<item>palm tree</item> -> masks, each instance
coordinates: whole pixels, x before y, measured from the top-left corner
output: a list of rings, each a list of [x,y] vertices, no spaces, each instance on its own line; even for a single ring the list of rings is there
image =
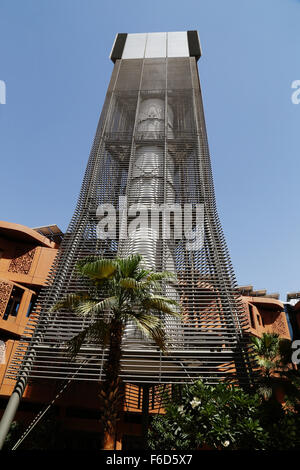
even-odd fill
[[[266,400],[278,398],[278,393],[284,394],[293,406],[297,404],[300,398],[299,385],[299,373],[293,369],[291,361],[291,341],[284,338],[280,338],[277,333],[263,333],[262,337],[251,336],[251,341],[253,346],[254,358],[259,368],[258,389],[258,393]]]
[[[254,347],[255,357],[258,364],[264,371],[265,377],[270,377],[272,370],[276,368],[277,366],[279,351],[279,345],[280,339],[278,334],[274,333],[263,333],[262,337],[252,336],[251,340]]]
[[[69,294],[53,307],[54,311],[65,309],[88,319],[88,325],[78,334],[68,341],[68,350],[71,357],[75,358],[83,343],[93,342],[107,349],[107,357],[103,369],[106,378],[100,385],[100,404],[104,434],[103,449],[114,449],[117,424],[123,405],[124,389],[120,375],[122,351],[122,341],[125,327],[128,322],[133,322],[142,333],[144,337],[153,340],[164,353],[167,348],[167,339],[161,318],[162,314],[180,317],[177,302],[162,295],[161,281],[167,281],[175,278],[174,274],[166,271],[162,272],[153,272],[144,268],[142,264],[142,255],[132,255],[127,258],[104,259],[100,257],[90,257],[80,260],[76,266],[77,275],[83,278],[87,287],[86,291]]]

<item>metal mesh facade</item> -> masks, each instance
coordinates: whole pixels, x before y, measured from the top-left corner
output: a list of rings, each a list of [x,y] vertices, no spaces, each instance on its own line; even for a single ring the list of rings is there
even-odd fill
[[[177,274],[178,282],[165,286],[165,294],[176,298],[182,306],[183,320],[165,318],[165,325],[169,340],[169,352],[164,356],[154,344],[142,338],[131,324],[127,325],[123,342],[122,375],[124,381],[132,383],[149,382],[153,384],[166,383],[189,382],[200,376],[213,384],[235,371],[241,381],[249,381],[243,333],[247,320],[236,292],[234,275],[217,213],[196,59],[192,57],[151,59],[120,59],[115,63],[75,212],[63,241],[49,278],[48,287],[43,290],[9,370],[9,378],[15,378],[21,373],[28,373],[30,379],[64,379],[72,377],[76,380],[96,381],[104,379],[102,370],[106,352],[94,344],[85,344],[76,361],[70,362],[64,353],[66,340],[78,333],[85,326],[82,319],[66,311],[50,313],[51,306],[66,294],[86,289],[81,280],[73,275],[74,265],[83,257],[96,254],[109,258],[140,252],[143,256],[147,265],[157,271],[170,270]],[[178,204],[183,208],[185,204],[202,204],[204,209],[203,243],[196,249],[187,251],[185,240],[174,237],[165,240],[161,237],[162,221],[154,238],[151,229],[141,237],[138,228],[130,239],[120,239],[122,228],[118,216],[115,237],[99,240],[97,207],[101,204],[113,204],[119,216],[124,208],[119,207],[120,196],[126,196],[128,205],[143,205],[150,209],[152,204]],[[171,222],[171,231],[176,232],[176,219]],[[127,215],[127,222],[131,222],[131,216]]]

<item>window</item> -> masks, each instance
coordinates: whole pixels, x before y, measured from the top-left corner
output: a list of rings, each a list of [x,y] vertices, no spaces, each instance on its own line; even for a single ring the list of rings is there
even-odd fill
[[[254,320],[253,307],[250,303],[249,305],[249,310],[250,320],[251,326],[254,330],[255,328],[255,324]]]
[[[29,316],[33,310],[35,306],[37,298],[37,294],[35,295],[33,294],[30,300],[30,301],[27,312],[26,316],[29,317]]]
[[[4,320],[7,320],[9,316],[12,316],[16,317],[18,313],[19,308],[22,297],[24,291],[20,288],[16,286],[14,286],[4,314],[3,317]]]

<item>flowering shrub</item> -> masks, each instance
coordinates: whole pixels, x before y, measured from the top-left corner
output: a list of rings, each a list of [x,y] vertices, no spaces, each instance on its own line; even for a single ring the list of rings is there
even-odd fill
[[[251,450],[267,450],[278,447],[283,432],[285,437],[285,448],[296,448],[300,445],[299,437],[299,418],[295,415],[286,414],[279,406],[277,410],[276,421],[272,421],[273,407],[262,402],[258,395],[250,395],[237,387],[223,383],[214,386],[206,385],[199,380],[192,385],[186,385],[182,387],[171,401],[169,400],[165,408],[167,414],[156,416],[153,420],[149,431],[148,442],[150,449],[181,450],[211,449],[228,450],[246,449]],[[298,429],[298,433],[294,430]]]

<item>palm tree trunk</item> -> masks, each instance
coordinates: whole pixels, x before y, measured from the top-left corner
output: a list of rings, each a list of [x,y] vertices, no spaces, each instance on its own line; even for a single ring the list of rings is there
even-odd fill
[[[104,431],[103,439],[102,444],[102,450],[114,450],[115,448],[115,443],[116,439],[115,438],[115,434],[108,431]]]
[[[104,365],[105,381],[101,384],[100,395],[100,405],[102,412],[102,418],[104,434],[102,450],[114,450],[115,448],[117,426],[123,406],[124,396],[124,387],[121,379],[119,376],[121,364],[122,351],[121,349],[124,326],[122,321],[115,319],[111,322],[109,350],[108,357]]]

